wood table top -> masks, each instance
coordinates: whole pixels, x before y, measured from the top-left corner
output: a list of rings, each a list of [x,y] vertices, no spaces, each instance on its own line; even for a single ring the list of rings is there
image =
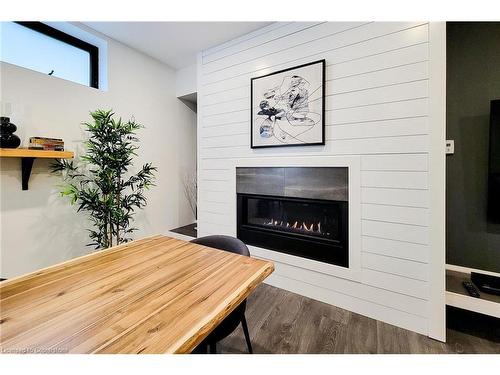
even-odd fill
[[[164,236],[153,236],[97,252],[0,283],[0,348],[2,353],[187,353],[191,351],[275,269],[271,262],[243,256]]]

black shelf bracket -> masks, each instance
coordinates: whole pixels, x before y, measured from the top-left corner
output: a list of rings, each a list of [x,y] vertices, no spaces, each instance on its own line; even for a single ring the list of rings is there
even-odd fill
[[[22,181],[22,190],[28,190],[28,184],[32,169],[33,163],[35,159],[36,158],[30,157],[22,157],[21,160]]]

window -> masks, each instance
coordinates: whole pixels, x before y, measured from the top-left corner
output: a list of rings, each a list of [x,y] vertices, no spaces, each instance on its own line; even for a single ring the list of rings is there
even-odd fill
[[[98,88],[99,82],[98,70],[99,50],[96,46],[44,24],[40,22],[2,22],[1,60],[5,62],[92,87]]]

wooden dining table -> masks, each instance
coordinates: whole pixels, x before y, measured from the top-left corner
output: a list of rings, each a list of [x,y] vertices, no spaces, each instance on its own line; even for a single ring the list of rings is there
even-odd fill
[[[2,353],[189,353],[275,269],[271,262],[235,254],[164,236],[153,236],[103,250],[0,283],[0,349]]]

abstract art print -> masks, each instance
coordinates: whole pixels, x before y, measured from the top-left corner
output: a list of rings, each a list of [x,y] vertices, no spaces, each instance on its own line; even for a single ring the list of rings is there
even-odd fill
[[[324,133],[325,67],[325,59],[306,64],[251,79],[251,148],[288,146],[325,145]]]

